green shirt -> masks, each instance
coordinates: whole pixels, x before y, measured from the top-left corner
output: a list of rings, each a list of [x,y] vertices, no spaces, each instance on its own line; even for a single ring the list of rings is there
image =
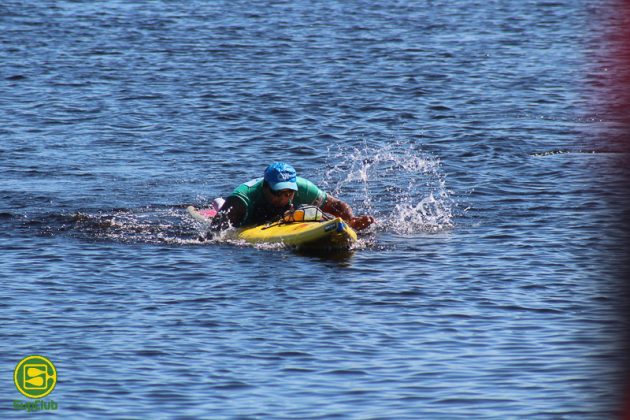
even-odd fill
[[[231,195],[239,198],[245,204],[246,208],[245,218],[240,225],[256,224],[260,224],[268,221],[275,216],[281,216],[286,209],[271,209],[264,199],[263,190],[263,178],[257,178],[241,185],[236,188]],[[327,196],[325,192],[320,189],[310,181],[301,177],[297,177],[296,181],[298,188],[294,196],[292,203],[294,207],[301,205],[315,205],[320,207],[326,203]]]

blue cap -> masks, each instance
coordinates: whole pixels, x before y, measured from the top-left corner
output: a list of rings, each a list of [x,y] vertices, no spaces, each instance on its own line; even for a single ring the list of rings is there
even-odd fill
[[[265,169],[264,175],[264,179],[269,185],[271,189],[275,191],[289,189],[296,191],[298,190],[296,180],[297,175],[295,169],[290,165],[283,162],[274,162]]]

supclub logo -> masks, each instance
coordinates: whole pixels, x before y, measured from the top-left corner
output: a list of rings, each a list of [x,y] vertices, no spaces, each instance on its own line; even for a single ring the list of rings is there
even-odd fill
[[[37,399],[42,398],[50,394],[53,390],[57,382],[57,372],[55,366],[48,358],[38,355],[31,355],[21,360],[17,365],[14,371],[14,382],[17,389],[25,397]]]

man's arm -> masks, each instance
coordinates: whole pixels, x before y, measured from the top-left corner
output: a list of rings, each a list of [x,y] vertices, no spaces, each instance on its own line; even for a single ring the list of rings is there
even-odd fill
[[[367,215],[363,215],[356,217],[354,217],[351,207],[346,203],[328,194],[327,195],[326,203],[321,208],[324,212],[329,213],[337,217],[340,217],[348,223],[354,230],[361,230],[366,228],[376,221],[372,216]]]
[[[234,196],[229,196],[225,201],[221,208],[213,219],[210,228],[213,231],[223,230],[233,226],[240,226],[244,220],[246,215],[246,208],[244,203],[238,198]]]

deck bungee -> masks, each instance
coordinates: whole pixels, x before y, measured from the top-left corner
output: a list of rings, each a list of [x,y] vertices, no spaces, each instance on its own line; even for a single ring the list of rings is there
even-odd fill
[[[233,240],[242,240],[248,243],[256,244],[263,243],[280,243],[286,246],[300,250],[347,250],[357,239],[357,233],[344,221],[339,217],[328,220],[316,221],[286,222],[282,220],[262,225],[241,227],[226,230],[224,234],[226,239]],[[192,206],[188,206],[187,211],[194,219],[205,224],[209,224],[216,213],[214,209],[197,210]]]

